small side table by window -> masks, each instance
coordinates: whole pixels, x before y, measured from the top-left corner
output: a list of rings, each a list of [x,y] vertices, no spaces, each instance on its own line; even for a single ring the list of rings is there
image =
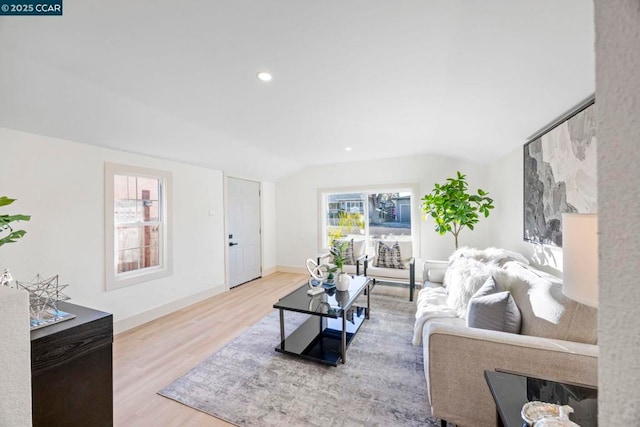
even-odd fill
[[[504,372],[484,370],[484,375],[496,405],[497,427],[522,427],[526,425],[521,416],[522,407],[529,401],[539,401],[563,405],[569,405],[574,409],[574,413],[570,415],[570,419],[582,427],[590,427],[597,426],[597,389],[586,386],[569,384]]]

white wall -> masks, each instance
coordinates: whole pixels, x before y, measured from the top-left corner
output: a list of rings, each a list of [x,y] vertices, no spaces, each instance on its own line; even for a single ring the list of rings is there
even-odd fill
[[[2,157],[0,172],[0,193],[19,200],[7,208],[6,212],[32,214],[32,220],[21,224],[28,234],[18,242],[0,248],[0,268],[8,267],[17,280],[29,281],[38,273],[44,276],[60,274],[60,283],[71,285],[66,290],[72,302],[113,313],[117,332],[224,290],[225,286],[223,200],[223,176],[221,172],[183,164],[0,128],[0,146]],[[154,168],[169,171],[173,174],[173,276],[111,291],[105,291],[104,242],[104,161]],[[216,216],[210,216],[208,211],[216,211]]]
[[[276,188],[275,183],[264,181],[262,184],[261,190],[262,212],[262,261],[263,277],[276,271],[277,263],[277,244],[276,221]]]
[[[492,232],[492,245],[521,253],[540,268],[561,277],[562,267],[562,249],[526,242],[523,238],[523,148],[522,146],[505,156],[489,165],[489,187],[493,189],[492,196],[496,201],[496,208],[488,219]]]
[[[544,270],[559,276],[562,272],[562,249],[528,243],[523,240],[523,157],[522,146],[489,165],[475,165],[437,156],[419,156],[376,161],[345,163],[307,168],[277,182],[278,267],[291,268],[303,267],[304,259],[315,255],[319,249],[318,224],[319,207],[318,189],[343,187],[374,186],[378,184],[415,184],[419,189],[419,198],[431,191],[435,182],[441,182],[454,174],[456,170],[466,173],[472,192],[479,187],[490,193],[496,207],[488,218],[482,218],[474,231],[464,230],[460,236],[460,246],[486,247],[491,246],[506,248],[521,253]],[[419,219],[420,256],[425,259],[446,259],[454,249],[453,238],[450,234],[441,236],[434,231],[432,221]]]
[[[488,185],[486,166],[471,164],[437,156],[415,156],[376,161],[337,163],[333,165],[309,167],[278,181],[276,190],[277,210],[277,252],[278,267],[283,269],[294,268],[303,268],[305,259],[309,257],[315,257],[319,250],[319,210],[318,189],[335,188],[397,184],[415,184],[418,189],[418,199],[433,189],[434,183],[441,182],[452,176],[459,170],[466,175],[472,192],[479,187],[493,195],[494,188]],[[420,243],[417,257],[439,259],[446,259],[454,249],[453,236],[449,234],[442,236],[435,232],[432,221],[425,221],[417,216]],[[458,238],[460,246],[487,246],[490,239],[489,227],[482,219],[474,231],[463,230]]]
[[[637,232],[637,225],[640,217],[640,72],[640,4],[637,0],[595,0],[596,45],[596,98],[598,138],[599,252],[599,279],[600,283],[599,314],[599,424],[605,426],[640,426],[640,396],[638,392],[640,381],[640,292],[639,279],[640,239]]]

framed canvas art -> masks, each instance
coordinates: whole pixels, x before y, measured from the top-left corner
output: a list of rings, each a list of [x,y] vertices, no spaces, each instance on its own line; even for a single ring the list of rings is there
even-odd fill
[[[524,146],[524,241],[562,247],[562,213],[597,213],[596,136],[594,98],[591,97],[533,136]]]

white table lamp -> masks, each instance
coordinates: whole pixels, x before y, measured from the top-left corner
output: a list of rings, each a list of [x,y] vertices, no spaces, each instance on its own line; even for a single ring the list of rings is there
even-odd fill
[[[598,307],[598,257],[597,214],[574,214],[565,213],[562,218],[563,226],[563,294],[576,301],[594,307]]]

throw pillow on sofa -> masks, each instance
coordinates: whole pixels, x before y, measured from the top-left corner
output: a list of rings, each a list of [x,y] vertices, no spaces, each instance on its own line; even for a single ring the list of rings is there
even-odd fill
[[[521,314],[510,292],[503,290],[496,282],[492,275],[479,290],[473,296],[469,302],[467,310],[467,326],[469,327],[515,333],[519,333],[521,328]]]

